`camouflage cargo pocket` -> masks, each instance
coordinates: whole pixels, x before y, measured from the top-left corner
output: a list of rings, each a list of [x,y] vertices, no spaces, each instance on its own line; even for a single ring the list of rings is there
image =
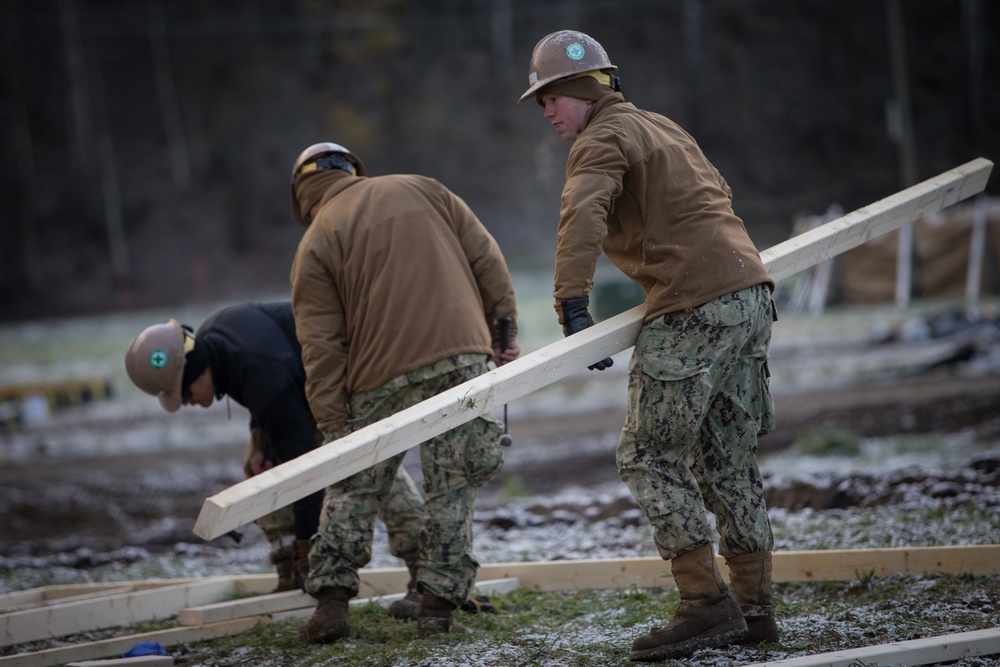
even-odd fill
[[[775,425],[775,414],[773,398],[769,388],[769,374],[766,360],[756,364],[758,390],[754,393],[752,406],[755,410],[758,427],[757,436],[761,437],[771,432]]]
[[[491,415],[486,414],[473,420],[470,425],[474,433],[469,435],[474,439],[467,450],[469,454],[466,459],[466,465],[467,479],[472,486],[477,488],[483,486],[498,473],[504,463],[504,453],[500,442],[503,432],[503,426],[501,422]]]

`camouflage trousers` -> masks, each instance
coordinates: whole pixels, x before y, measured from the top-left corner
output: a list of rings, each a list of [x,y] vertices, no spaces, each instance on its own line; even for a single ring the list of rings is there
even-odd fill
[[[281,508],[259,518],[256,523],[262,530],[270,545],[270,562],[277,565],[278,561],[294,559],[295,527],[294,516],[291,505]]]
[[[430,592],[457,605],[465,601],[473,585],[479,564],[473,554],[472,521],[476,491],[497,473],[503,464],[502,423],[486,414],[419,445],[425,498],[422,516],[415,519],[413,526],[419,532],[420,569],[417,578],[418,590]],[[345,587],[356,595],[359,587],[358,570],[370,561],[374,517],[400,467],[405,454],[399,454],[327,488],[319,530],[312,543],[307,591],[314,596],[325,587]],[[400,377],[376,389],[350,396],[351,421],[334,436],[341,437],[487,372],[486,355],[465,355],[441,361]]]
[[[627,415],[616,455],[619,474],[653,526],[655,543],[663,559],[671,559],[701,545],[715,541],[707,512],[713,512],[720,539],[718,552],[727,557],[772,549],[773,537],[763,497],[763,485],[756,458],[758,437],[773,429],[774,415],[766,366],[774,310],[768,286],[759,285],[720,297],[693,309],[667,314],[641,328],[630,365]]]

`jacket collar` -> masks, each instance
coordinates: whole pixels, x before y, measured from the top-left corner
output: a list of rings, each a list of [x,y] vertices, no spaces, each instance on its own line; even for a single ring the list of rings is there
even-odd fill
[[[581,132],[587,128],[594,118],[606,108],[614,104],[625,103],[623,94],[619,92],[612,92],[595,101],[590,106],[585,114],[583,124],[581,128]]]

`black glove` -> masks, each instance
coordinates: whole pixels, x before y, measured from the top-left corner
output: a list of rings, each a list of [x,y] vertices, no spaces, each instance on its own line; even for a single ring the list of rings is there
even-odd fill
[[[568,337],[595,324],[588,310],[589,304],[589,297],[584,296],[565,300],[559,302],[564,335]],[[588,367],[589,369],[602,371],[613,366],[613,360],[609,357]]]

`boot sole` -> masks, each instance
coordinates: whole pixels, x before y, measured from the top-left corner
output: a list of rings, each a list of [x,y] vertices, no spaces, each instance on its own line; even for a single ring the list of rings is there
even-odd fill
[[[645,662],[660,661],[672,658],[685,657],[692,655],[696,651],[708,648],[719,648],[736,643],[746,634],[745,625],[739,620],[728,625],[722,630],[700,635],[678,642],[647,649],[631,651],[629,661]]]

